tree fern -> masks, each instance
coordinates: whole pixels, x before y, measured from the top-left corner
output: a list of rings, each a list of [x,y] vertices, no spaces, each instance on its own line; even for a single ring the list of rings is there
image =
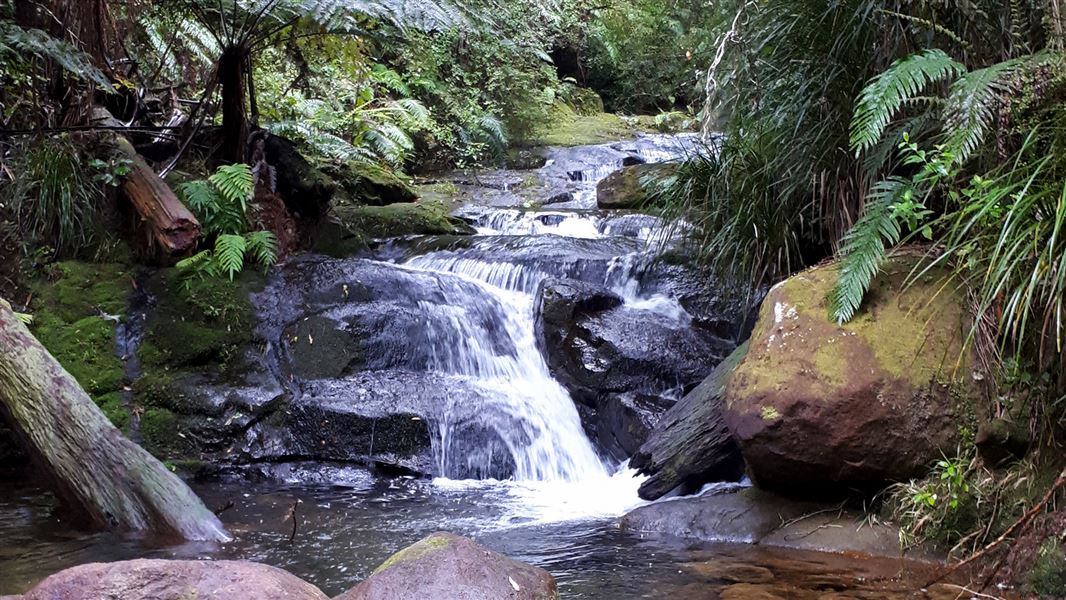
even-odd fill
[[[95,66],[92,57],[65,41],[54,37],[39,29],[24,29],[10,22],[0,21],[0,45],[16,52],[31,54],[54,62],[74,77],[95,83],[102,89],[109,92],[113,91],[111,80]]]
[[[831,318],[841,325],[852,319],[860,306],[863,298],[878,271],[886,253],[886,245],[891,246],[899,242],[901,235],[901,226],[895,215],[895,206],[909,194],[914,194],[915,190],[911,180],[898,177],[891,177],[874,185],[868,198],[863,214],[844,237],[840,252],[839,279],[829,298]]]
[[[882,73],[873,78],[860,94],[851,124],[850,145],[857,155],[875,144],[883,135],[886,127],[897,111],[909,100],[913,99],[931,83],[951,79],[966,72],[965,67],[940,50],[934,49],[914,54],[897,61]]]

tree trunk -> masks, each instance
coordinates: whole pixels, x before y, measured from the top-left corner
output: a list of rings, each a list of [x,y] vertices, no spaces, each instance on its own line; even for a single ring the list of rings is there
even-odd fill
[[[248,64],[248,52],[240,45],[226,47],[220,59],[218,71],[222,97],[222,123],[223,145],[221,150],[223,159],[235,163],[245,162],[248,148],[249,127],[247,101],[246,68]]]
[[[55,493],[66,508],[82,512],[90,524],[114,530],[174,535],[190,540],[225,541],[229,539],[219,520],[181,480],[142,448],[128,440],[116,429],[77,383],[19,321],[6,303],[0,300],[0,409],[37,465],[49,480]]]
[[[200,225],[195,217],[162,179],[139,154],[130,142],[120,135],[114,135],[110,141],[115,150],[131,162],[131,170],[124,179],[121,189],[141,220],[147,227],[152,239],[167,256],[176,256],[188,253],[195,248],[200,234]],[[98,107],[93,111],[93,121],[96,125],[121,128],[121,124],[105,109]]]

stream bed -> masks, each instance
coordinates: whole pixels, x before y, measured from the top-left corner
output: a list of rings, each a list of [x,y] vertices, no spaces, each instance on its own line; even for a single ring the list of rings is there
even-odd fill
[[[917,591],[929,568],[918,563],[773,549],[741,544],[700,544],[621,532],[616,520],[643,503],[636,494],[642,480],[624,466],[636,443],[626,433],[646,426],[733,349],[747,315],[710,284],[654,259],[679,231],[648,215],[596,210],[596,183],[623,165],[671,160],[697,150],[691,137],[650,136],[634,141],[551,151],[541,169],[444,175],[462,198],[455,212],[478,230],[471,237],[423,237],[385,242],[366,256],[351,258],[300,257],[277,269],[265,291],[254,297],[267,350],[242,397],[271,398],[282,387],[290,400],[283,417],[250,424],[233,447],[240,459],[226,478],[192,485],[234,536],[232,543],[167,545],[149,540],[71,531],[53,517],[51,496],[32,487],[0,488],[0,594],[23,592],[48,574],[76,564],[141,557],[251,560],[282,567],[334,596],[358,583],[391,554],[430,533],[443,530],[467,536],[496,551],[549,570],[557,578],[562,598],[849,598],[926,597]],[[570,353],[546,355],[544,304],[568,286],[592,286],[604,308],[562,333]],[[391,466],[393,477],[374,476],[364,464]]]

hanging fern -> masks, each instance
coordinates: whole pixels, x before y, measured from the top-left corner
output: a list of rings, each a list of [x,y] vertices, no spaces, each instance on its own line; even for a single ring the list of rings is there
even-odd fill
[[[914,194],[915,190],[911,180],[898,177],[891,177],[874,185],[868,198],[863,214],[845,236],[840,252],[839,280],[830,294],[829,302],[831,318],[841,325],[853,318],[879,269],[886,253],[886,243],[889,247],[898,243],[901,236],[901,226],[895,215],[895,206],[908,194]]]
[[[994,111],[1002,96],[1009,92],[1007,80],[1015,75],[1020,69],[1041,61],[1040,57],[1025,57],[1001,62],[960,76],[951,87],[943,112],[944,128],[947,135],[947,144],[955,153],[957,162],[963,163],[972,155],[982,142],[995,117]]]
[[[882,137],[889,122],[903,105],[914,98],[932,83],[952,79],[966,72],[965,67],[940,50],[935,49],[921,52],[898,60],[882,73],[873,78],[860,94],[851,124],[850,145],[857,155],[876,144]]]

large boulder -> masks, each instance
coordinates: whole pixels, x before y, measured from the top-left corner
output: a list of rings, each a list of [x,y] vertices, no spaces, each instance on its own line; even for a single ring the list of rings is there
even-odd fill
[[[395,554],[378,567],[370,577],[351,590],[339,596],[334,600],[393,600],[403,598],[474,600],[555,600],[559,598],[554,578],[547,571],[511,559],[480,546],[468,539],[447,533],[435,533]]]
[[[725,419],[746,460],[752,479],[762,486],[796,491],[832,488],[873,488],[922,474],[930,464],[957,448],[960,427],[971,423],[967,397],[972,374],[963,351],[966,315],[962,296],[951,284],[945,284],[947,273],[935,270],[907,284],[917,258],[901,255],[887,260],[868,294],[861,312],[850,322],[840,327],[828,318],[827,297],[838,279],[834,263],[807,270],[772,288],[764,302],[745,357],[736,368],[725,390]]]
[[[97,600],[107,598],[127,600],[181,600],[194,598],[198,600],[327,600],[327,596],[316,587],[278,568],[244,561],[207,561],[140,559],[108,563],[92,563],[69,568],[49,577],[23,596],[23,600]]]
[[[716,481],[736,481],[743,473],[743,461],[723,419],[721,394],[733,369],[748,351],[746,342],[719,364],[705,380],[665,413],[648,436],[646,441],[630,459],[630,466],[649,476],[639,488],[639,495],[646,500],[655,500],[682,486],[682,492],[693,492],[705,483]]]
[[[673,175],[677,166],[673,163],[650,163],[626,166],[611,174],[597,184],[597,206],[604,209],[636,209],[643,208],[648,199],[648,195],[645,184],[651,179],[660,179]]]

